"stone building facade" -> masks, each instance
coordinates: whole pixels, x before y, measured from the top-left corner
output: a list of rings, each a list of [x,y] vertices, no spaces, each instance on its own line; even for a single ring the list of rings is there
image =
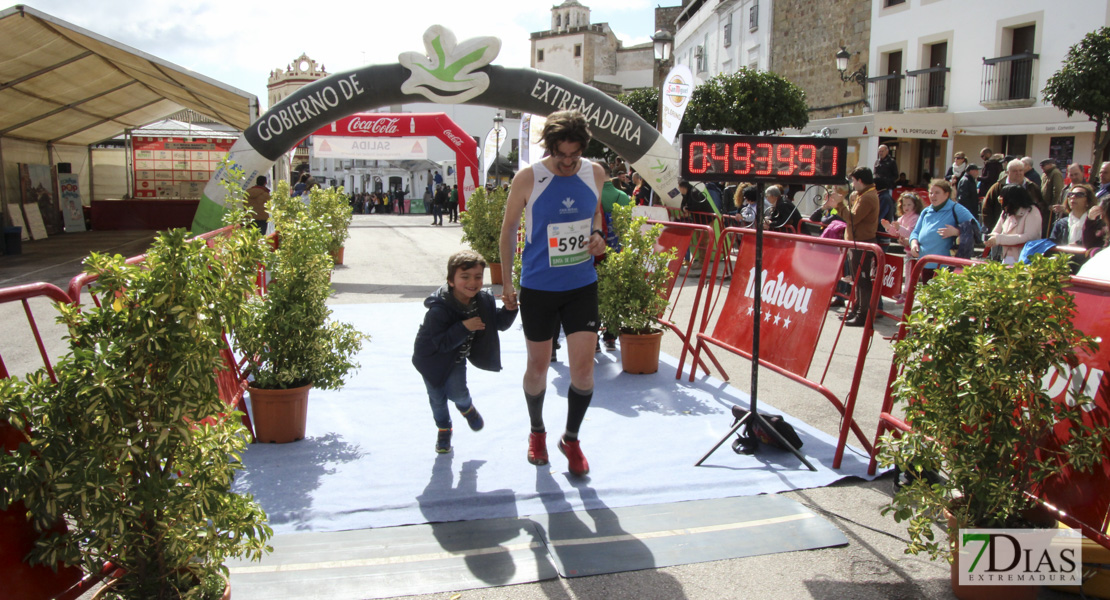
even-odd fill
[[[302,87],[330,75],[324,66],[303,53],[283,69],[276,69],[270,72],[267,84],[267,95],[268,99],[267,110]],[[298,146],[293,152],[292,162],[295,168],[307,168],[309,161],[309,153],[307,142]],[[290,180],[290,160],[277,160],[274,166],[274,181]]]
[[[796,84],[805,91],[811,120],[859,114],[863,112],[866,88],[854,82],[842,82],[835,65],[835,55],[843,45],[852,56],[846,73],[851,74],[868,62],[871,32],[871,0],[825,0],[819,3],[808,0],[774,0],[770,70]],[[868,76],[876,75],[868,71]]]
[[[552,8],[551,30],[531,33],[531,68],[559,74],[594,87],[614,97],[627,90],[653,86],[654,58],[651,42],[625,48],[607,23],[590,23],[590,9],[575,0],[567,0],[562,4]]]

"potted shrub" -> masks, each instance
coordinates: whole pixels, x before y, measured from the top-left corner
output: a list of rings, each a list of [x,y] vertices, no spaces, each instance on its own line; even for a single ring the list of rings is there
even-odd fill
[[[328,247],[328,253],[332,256],[334,264],[339,265],[343,264],[344,243],[349,238],[349,226],[353,217],[353,213],[348,196],[345,196],[343,187],[323,189],[317,186],[312,188],[308,194],[308,213],[311,218],[323,224],[331,237]]]
[[[253,289],[256,264],[263,254],[260,233],[247,225],[209,243],[188,239],[181,228],[159,235],[141,264],[128,265],[122,256],[90,255],[85,270],[99,275],[100,308],[59,304],[60,319],[68,328],[68,354],[55,364],[56,384],[41,370],[22,380],[0,380],[0,420],[8,420],[23,438],[11,454],[0,452],[0,507],[22,502],[40,535],[29,558],[36,563],[80,565],[86,573],[96,573],[108,562],[120,569],[103,597],[127,599],[218,598],[228,591],[225,557],[246,556],[256,560],[271,549],[265,544],[272,533],[262,509],[249,496],[231,492],[231,484],[249,437],[238,413],[230,411],[218,394],[215,372],[221,368],[222,333],[243,317],[243,300]],[[245,213],[239,209],[232,214],[242,224]],[[66,530],[51,527],[64,519]]]
[[[660,223],[647,227],[645,217],[632,218],[632,206],[613,205],[612,226],[622,247],[619,252],[608,252],[603,260],[597,264],[598,279],[599,313],[602,325],[619,332],[621,344],[621,356],[623,371],[631,373],[652,373],[657,372],[662,331],[654,319],[666,309],[668,301],[662,294],[670,275],[667,264],[676,257],[673,249],[663,252],[657,251],[657,243],[663,227]]]
[[[304,438],[309,388],[338,389],[347,374],[358,366],[352,359],[366,337],[352,326],[331,321],[326,301],[331,292],[330,279],[333,263],[327,252],[335,237],[321,222],[311,216],[309,207],[298,198],[290,198],[288,183],[278,182],[268,207],[280,243],[263,261],[270,279],[265,294],[251,297],[245,304],[245,316],[234,332],[234,344],[247,360],[247,372],[253,379],[249,389],[256,439],[267,442],[289,442]]]
[[[501,259],[499,247],[500,235],[508,193],[500,188],[489,191],[479,187],[467,200],[465,211],[459,216],[463,231],[462,241],[467,244],[484,258],[490,267],[491,283],[496,285],[501,284]]]
[[[919,305],[906,321],[905,337],[894,345],[895,359],[902,369],[892,392],[903,405],[910,432],[886,434],[881,442],[880,463],[900,469],[910,481],[899,489],[882,512],[908,524],[909,542],[907,553],[927,552],[931,557],[955,560],[949,538],[935,538],[933,525],[949,516],[948,533],[953,541],[960,528],[1005,528],[1033,526],[1030,494],[1035,494],[1046,480],[1060,473],[1065,462],[1080,470],[1092,468],[1101,458],[1101,446],[1110,430],[1085,425],[1079,416],[1089,398],[1079,397],[1073,406],[1051,400],[1043,389],[1042,379],[1054,365],[1075,364],[1076,352],[1090,350],[1096,341],[1075,329],[1070,320],[1075,308],[1073,297],[1064,290],[1070,273],[1066,259],[1035,258],[1031,264],[1006,267],[997,262],[967,267],[960,273],[939,270],[935,279],[917,289]],[[1057,424],[1066,421],[1071,421],[1071,440],[1063,445],[1045,445]],[[963,595],[953,566],[953,587],[959,597]],[[1007,595],[1017,594],[1022,588],[1006,587]],[[1023,591],[1036,594],[1036,586]]]

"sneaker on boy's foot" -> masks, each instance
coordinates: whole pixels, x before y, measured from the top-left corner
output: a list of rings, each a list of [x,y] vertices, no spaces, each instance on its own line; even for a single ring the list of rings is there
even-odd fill
[[[439,429],[435,448],[437,453],[443,454],[451,451],[451,445],[452,429],[448,428],[449,429]]]
[[[480,431],[484,426],[484,420],[474,406],[472,404],[469,409],[461,414],[466,418],[466,419],[470,428],[474,431]]]
[[[604,345],[606,349],[611,351],[616,349],[616,337],[606,333],[603,337]]]
[[[589,471],[589,467],[588,462],[581,450],[579,440],[569,441],[561,437],[558,444],[558,449],[568,458],[568,469],[573,475],[580,476],[585,476]]]
[[[546,432],[531,432],[529,439],[529,444],[527,458],[529,463],[539,466],[548,464],[548,455],[546,447]]]

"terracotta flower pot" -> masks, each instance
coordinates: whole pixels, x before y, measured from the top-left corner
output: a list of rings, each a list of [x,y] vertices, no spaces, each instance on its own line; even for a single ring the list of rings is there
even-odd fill
[[[332,253],[331,254],[335,265],[343,265],[345,247],[341,246],[338,250]]]
[[[311,385],[289,389],[272,390],[249,387],[250,402],[256,441],[271,443],[286,443],[304,439],[306,429],[308,396]]]
[[[113,580],[108,583],[97,590],[92,596],[91,600],[103,600],[110,592],[116,580]],[[219,600],[230,600],[231,596],[230,581],[225,578],[225,586],[224,591]]]
[[[621,361],[623,371],[632,374],[651,374],[658,371],[660,350],[663,331],[658,331],[648,334],[634,334],[620,333]]]
[[[503,285],[503,280],[501,270],[501,263],[489,263],[490,275],[490,281],[492,285]]]

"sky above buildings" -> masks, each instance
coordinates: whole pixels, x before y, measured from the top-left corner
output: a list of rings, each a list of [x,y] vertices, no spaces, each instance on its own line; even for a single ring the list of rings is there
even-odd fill
[[[494,64],[510,67],[529,67],[530,33],[550,29],[551,7],[563,1],[526,0],[292,0],[30,0],[28,6],[157,57],[258,96],[263,110],[267,107],[266,82],[271,70],[283,69],[303,52],[334,73],[372,64],[397,63],[400,52],[423,51],[422,33],[433,23],[450,28],[460,40],[487,34],[501,38],[502,48]],[[590,8],[592,23],[607,22],[626,46],[650,41],[654,28],[654,6],[679,4],[681,0],[578,0]]]

